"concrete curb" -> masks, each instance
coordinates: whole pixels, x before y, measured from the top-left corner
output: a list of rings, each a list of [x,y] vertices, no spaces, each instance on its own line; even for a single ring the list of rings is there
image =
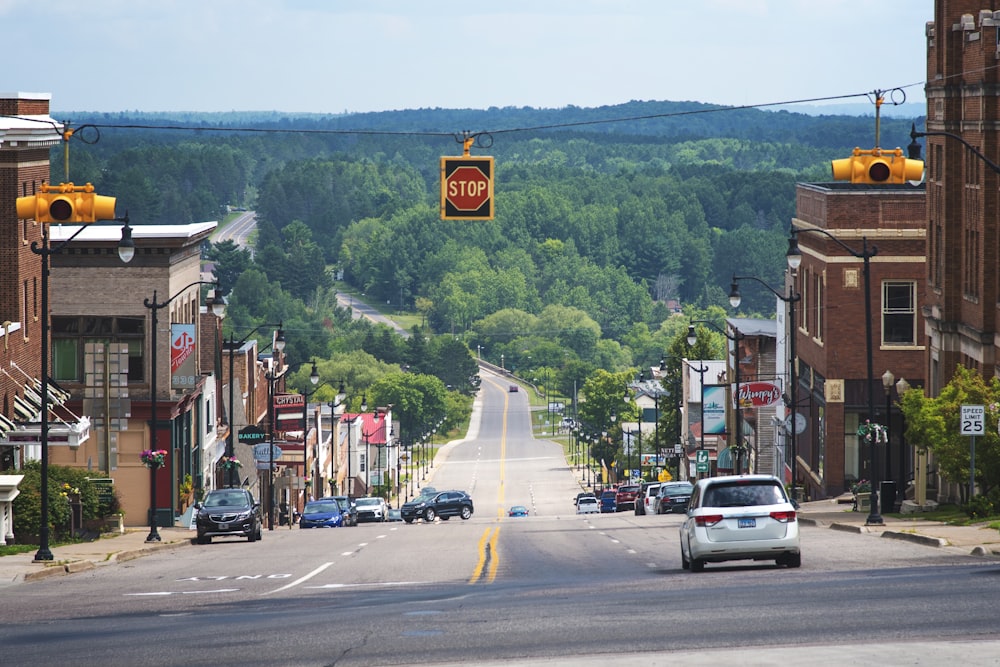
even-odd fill
[[[934,537],[913,533],[886,530],[881,533],[881,537],[900,540],[913,542],[927,546],[942,547],[949,546],[949,542],[943,538]]]
[[[100,566],[129,561],[148,555],[165,548],[173,548],[194,544],[194,539],[187,539],[147,545],[141,548],[109,553],[103,561],[95,561],[91,559],[82,559],[43,565],[38,570],[24,573],[22,580],[26,582],[42,580],[53,577],[91,570]]]

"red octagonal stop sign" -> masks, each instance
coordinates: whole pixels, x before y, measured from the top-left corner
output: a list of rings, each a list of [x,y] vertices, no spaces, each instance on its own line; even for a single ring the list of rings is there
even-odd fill
[[[493,219],[493,158],[489,158],[441,158],[441,219]]]

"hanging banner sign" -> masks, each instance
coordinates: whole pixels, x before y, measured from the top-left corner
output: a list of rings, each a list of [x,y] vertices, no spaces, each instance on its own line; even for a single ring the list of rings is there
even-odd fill
[[[703,428],[705,434],[726,434],[726,415],[727,385],[704,385],[703,394],[704,399],[702,407],[703,417]]]
[[[196,364],[196,326],[192,324],[170,324],[170,350],[171,388],[181,390],[194,388],[198,379]]]

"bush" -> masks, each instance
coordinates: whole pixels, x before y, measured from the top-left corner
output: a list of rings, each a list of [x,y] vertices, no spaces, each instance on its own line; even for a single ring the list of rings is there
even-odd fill
[[[116,491],[109,502],[101,503],[96,486],[87,479],[92,473],[83,469],[49,465],[48,474],[48,522],[50,539],[65,539],[70,537],[71,513],[67,490],[79,490],[83,520],[102,519],[121,510]],[[38,543],[41,520],[41,462],[32,461],[25,464],[24,468],[18,472],[25,475],[18,488],[20,492],[13,502],[13,530],[16,543]]]
[[[975,519],[984,519],[994,515],[996,510],[993,501],[987,497],[982,495],[975,495],[972,499],[963,509],[970,518]]]

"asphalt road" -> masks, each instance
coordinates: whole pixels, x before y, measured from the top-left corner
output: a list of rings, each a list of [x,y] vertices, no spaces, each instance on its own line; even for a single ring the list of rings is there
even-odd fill
[[[484,374],[478,422],[467,441],[449,446],[423,483],[470,491],[477,509],[470,521],[370,524],[334,530],[276,529],[258,543],[230,540],[161,551],[127,563],[5,589],[0,628],[3,664],[146,665],[260,665],[605,664],[846,664],[860,659],[885,664],[996,664],[1000,563],[914,543],[803,525],[803,567],[790,571],[765,562],[710,565],[700,575],[681,570],[676,532],[681,516],[575,515],[571,501],[579,487],[579,474],[565,463],[560,446],[531,437],[526,393],[508,393],[506,381]],[[529,507],[529,518],[509,519],[504,510],[515,503]]]

